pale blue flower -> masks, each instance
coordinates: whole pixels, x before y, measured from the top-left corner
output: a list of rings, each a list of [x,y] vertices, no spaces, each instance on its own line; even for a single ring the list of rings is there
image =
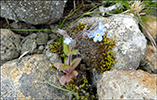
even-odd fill
[[[91,38],[93,37],[93,32],[89,32],[91,33],[87,33],[88,37]]]
[[[72,38],[65,38],[64,43],[66,43],[68,46],[70,42],[71,42]]]
[[[93,37],[94,37],[93,41],[96,42],[98,41],[96,40],[101,41],[102,41],[103,38],[101,37],[105,34],[102,30],[98,29],[94,32]]]
[[[103,31],[107,31],[103,28],[106,27],[102,24],[103,23],[99,21],[99,29]]]

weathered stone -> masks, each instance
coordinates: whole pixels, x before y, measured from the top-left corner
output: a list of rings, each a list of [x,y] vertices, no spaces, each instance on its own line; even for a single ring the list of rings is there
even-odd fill
[[[18,30],[23,29],[30,29],[28,30],[33,29],[37,29],[35,27],[30,24],[27,24],[23,22],[12,22],[10,25],[11,29],[18,29],[16,30],[20,29]],[[13,31],[17,34],[19,34],[23,36],[26,36],[33,33],[33,31]]]
[[[155,41],[157,44],[157,15],[156,17],[154,16],[148,15],[144,18],[147,18],[145,21],[146,24],[145,24],[147,31],[148,31]],[[148,38],[150,37],[146,34],[145,33],[146,37],[148,37]]]
[[[107,71],[103,73],[101,78],[98,80],[97,85],[97,91],[99,98],[99,100],[114,99],[130,99],[147,100],[152,100],[157,99],[157,91],[156,93],[157,85],[156,87],[157,79],[156,81],[157,74],[155,74],[153,75],[148,73],[141,70],[135,71],[137,70],[123,71],[118,71],[114,69],[115,70],[109,71]]]
[[[144,56],[144,59],[141,61],[140,66],[139,68],[146,71],[150,73],[154,73],[157,74],[157,65],[156,60],[157,62],[156,58],[157,60],[157,55],[156,51],[153,46],[149,45],[147,45],[147,49]]]
[[[17,59],[10,61],[6,63],[1,66],[1,99],[13,99],[13,98],[17,100],[18,99],[31,99],[40,100],[38,99],[47,100],[45,99],[52,100],[69,100],[70,97],[71,96],[66,93],[68,92],[63,91],[51,86],[46,82],[42,79],[41,75],[49,82],[59,87],[61,87],[61,86],[58,80],[58,77],[60,77],[61,73],[57,74],[57,72],[49,69],[51,65],[49,61],[45,55],[41,54],[37,54],[35,55],[27,56],[20,59],[21,60]]]
[[[0,42],[1,50],[1,64],[0,65],[2,65],[2,63],[7,62],[5,61],[11,60],[18,57],[19,55],[19,48],[18,48],[20,41],[21,40],[19,35],[14,34],[12,31],[8,30],[1,30],[1,37],[0,35],[1,39],[1,44]]]
[[[44,36],[46,36],[47,34],[41,32],[38,32],[38,33],[33,33],[33,34],[29,35],[26,37],[21,41],[21,44],[23,44],[23,45],[21,45],[21,54],[23,54],[24,52],[29,51],[30,53],[42,53],[44,49],[43,47],[45,47],[48,40],[48,37],[43,38]],[[39,40],[35,42],[32,42],[33,41],[37,40],[37,39],[41,39],[41,40]],[[43,49],[42,50],[39,48],[40,46],[44,46],[42,47]],[[32,43],[29,43],[29,42],[32,42]],[[26,44],[23,44],[23,43],[26,43]],[[41,39],[42,37],[43,39]]]
[[[48,41],[46,46],[43,52],[43,54],[45,54],[48,59],[49,59],[51,63],[60,62],[61,62],[59,55],[55,53],[51,52],[51,50],[50,45],[53,44],[54,40],[49,40],[51,41]],[[56,58],[57,58],[57,59],[56,60]]]
[[[24,22],[36,25],[39,24],[46,24],[50,23],[55,22],[62,16],[64,9],[65,4],[67,1],[68,0],[64,0],[56,1],[58,0],[49,1],[45,1],[39,0],[41,1],[2,1],[0,2],[1,6],[1,14],[0,16],[3,17],[13,20],[20,21],[24,21]]]

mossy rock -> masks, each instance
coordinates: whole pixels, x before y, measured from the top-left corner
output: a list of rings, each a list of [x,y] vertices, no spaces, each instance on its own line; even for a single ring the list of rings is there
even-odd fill
[[[83,60],[83,62],[85,62],[89,68],[87,69],[91,69],[96,68],[96,70],[99,72],[103,72],[112,68],[113,68],[113,64],[115,64],[115,56],[114,58],[115,53],[113,53],[112,49],[115,45],[115,39],[110,39],[106,36],[107,34],[107,32],[106,31],[104,37],[103,35],[103,40],[100,42],[94,42],[93,39],[89,39],[88,37],[86,38],[80,38],[77,43],[75,49],[78,49],[80,53],[80,55]],[[83,30],[86,25],[85,23],[81,23],[77,24],[73,24],[75,25],[66,29],[66,30],[69,36],[73,38],[73,39],[79,35]],[[90,25],[88,25],[87,28],[87,30],[92,26]]]

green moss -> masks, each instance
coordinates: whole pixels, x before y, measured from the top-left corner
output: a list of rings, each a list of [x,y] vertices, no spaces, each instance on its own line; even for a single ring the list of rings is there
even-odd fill
[[[103,40],[99,43],[97,50],[98,48],[97,54],[98,52],[98,56],[96,58],[92,58],[92,60],[94,63],[92,66],[95,68],[98,73],[106,71],[111,69],[115,63],[115,57],[114,57],[116,53],[113,52],[113,47],[114,47],[116,43],[115,44],[116,39],[112,40],[114,39],[109,40],[111,39],[106,36],[107,34],[107,33],[103,36]]]
[[[55,65],[51,63],[51,67],[48,69],[52,69],[53,71],[57,71],[57,69],[53,66]]]
[[[82,31],[85,27],[85,24],[83,23],[79,23],[78,27],[77,25],[78,31]]]
[[[76,82],[75,84],[76,80],[75,79],[75,82],[73,78],[72,81],[69,83],[67,83],[67,89],[69,89],[69,90],[74,92],[75,94],[73,97],[74,100],[77,100],[75,99],[80,100],[97,100],[98,98],[97,94],[95,93],[94,92],[90,86],[87,79],[85,78],[87,77],[83,77],[82,81],[80,83],[82,84],[76,85]]]
[[[50,45],[51,51],[51,52],[56,53],[57,53],[62,57],[66,56],[65,55],[62,48],[61,51],[59,48],[61,44],[59,41],[55,41],[57,42],[52,42],[54,43]]]

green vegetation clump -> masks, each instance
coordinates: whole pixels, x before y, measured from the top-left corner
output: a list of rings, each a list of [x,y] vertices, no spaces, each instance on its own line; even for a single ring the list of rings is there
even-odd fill
[[[51,52],[59,54],[61,57],[64,57],[65,55],[62,48],[61,49],[59,48],[61,44],[59,41],[55,41],[57,42],[52,42],[54,43],[50,45],[51,51]]]
[[[106,31],[104,37],[103,35],[103,40],[100,42],[94,42],[92,37],[90,40],[87,36],[86,40],[85,38],[80,38],[77,43],[75,49],[78,49],[80,53],[81,58],[83,59],[82,61],[86,63],[88,67],[87,69],[91,70],[91,69],[95,68],[98,73],[106,71],[111,69],[115,63],[115,57],[114,57],[116,53],[113,52],[113,47],[114,47],[116,43],[115,44],[116,39],[111,39],[107,37],[107,33]],[[70,28],[70,27],[66,30],[69,36],[72,36],[74,38],[80,34],[81,34],[82,31],[86,24],[82,23],[79,23],[79,24],[75,26]],[[88,25],[87,28],[87,30],[90,29],[91,25]],[[71,33],[76,33],[74,34]]]
[[[79,31],[81,31],[85,28],[85,24],[83,23],[79,23],[79,25],[77,27]]]
[[[109,69],[113,68],[113,66],[115,63],[115,57],[114,57],[116,53],[113,52],[113,47],[114,47],[116,43],[115,42],[116,39],[113,40],[113,39],[110,40],[107,36],[106,37],[107,33],[103,36],[103,40],[99,43],[98,47],[98,51],[97,52],[98,56],[96,58],[92,58],[92,61],[95,63],[92,65],[97,71],[97,72],[101,73],[107,70],[111,70]]]
[[[94,93],[95,91],[90,87],[92,86],[88,83],[88,79],[87,81],[86,77],[83,77],[82,81],[80,83],[82,84],[77,85],[75,82],[76,82],[76,78],[74,82],[74,80],[73,78],[72,81],[69,83],[67,83],[67,89],[68,89],[76,94],[74,95],[73,96],[73,100],[98,100],[98,97],[96,93]]]

